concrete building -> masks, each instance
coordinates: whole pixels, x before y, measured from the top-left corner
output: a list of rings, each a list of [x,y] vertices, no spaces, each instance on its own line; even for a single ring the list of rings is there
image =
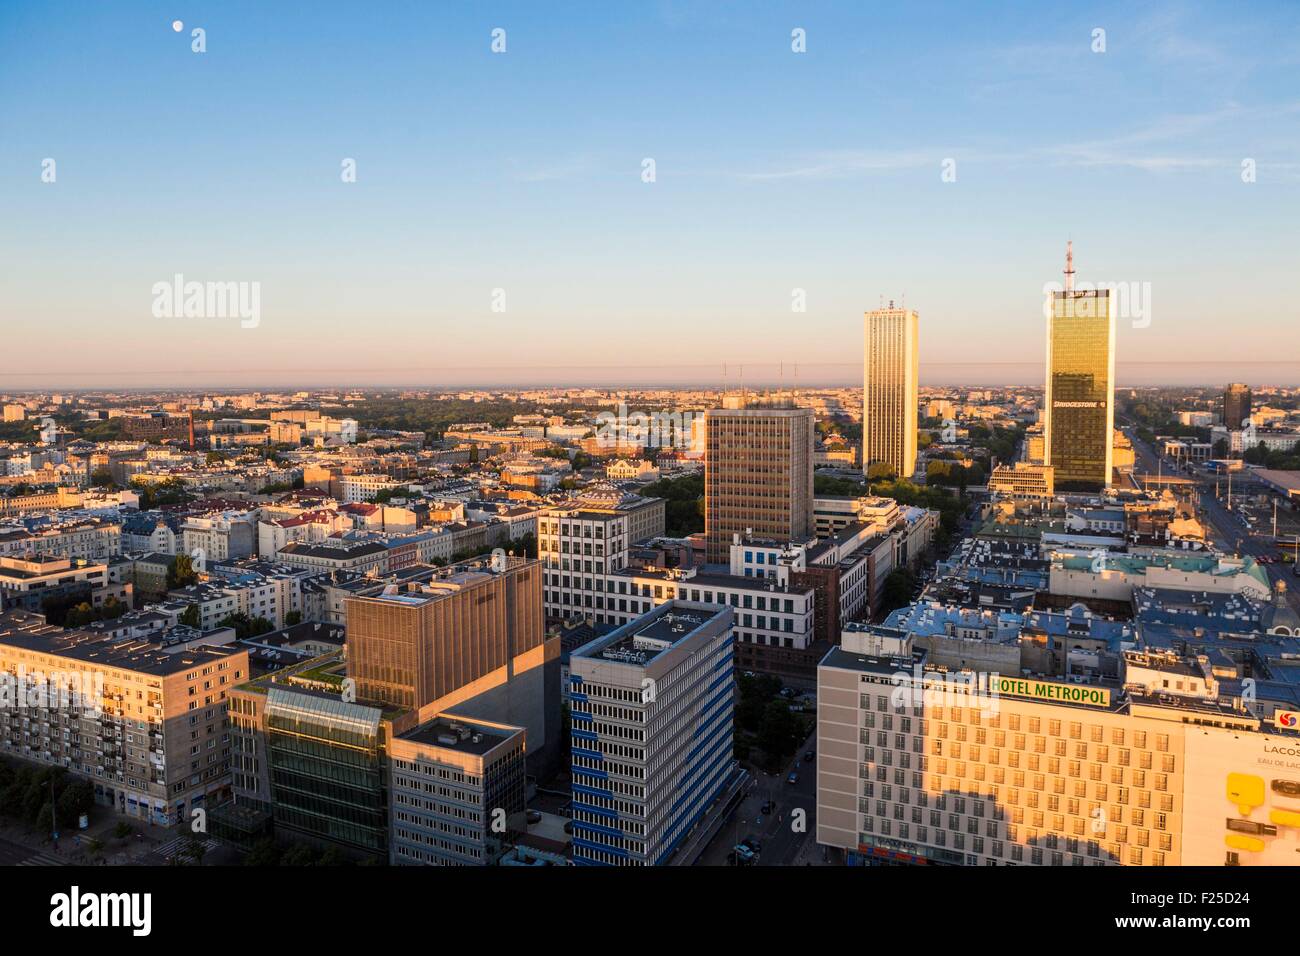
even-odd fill
[[[988,481],[988,487],[990,492],[1014,498],[1053,498],[1055,493],[1054,469],[1050,466],[1032,464],[1024,461],[1017,461],[1010,465],[997,465]]]
[[[511,837],[527,828],[521,818],[525,810],[525,731],[517,727],[465,719],[449,713],[394,737],[389,746],[391,825],[389,856],[392,865],[480,866],[497,863],[507,850]]]
[[[503,557],[498,561],[471,561],[438,572],[425,583],[408,583],[404,589],[393,584],[377,595],[346,599],[348,649],[347,676],[356,682],[357,697],[415,712],[419,724],[450,709],[468,718],[492,721],[527,729],[529,771],[539,774],[555,761],[559,735],[559,638],[547,638],[543,618],[541,565],[536,560]]]
[[[813,476],[815,420],[813,409],[754,402],[745,407],[713,408],[706,413],[705,520],[707,561],[726,564],[733,535],[739,533],[789,541],[804,541],[813,536]]]
[[[850,864],[893,863],[941,865],[1140,866],[1294,864],[1295,816],[1289,811],[1285,788],[1269,793],[1267,779],[1294,775],[1300,764],[1288,713],[1261,718],[1241,700],[1241,682],[1219,677],[1206,656],[1125,651],[1116,680],[1069,681],[958,670],[929,663],[926,652],[846,635],[844,646],[830,651],[819,669],[817,841],[846,852]]]
[[[577,865],[647,866],[664,864],[715,803],[736,770],[733,748],[735,690],[731,609],[674,600],[571,653],[570,662],[572,723],[573,859]]]
[[[41,616],[14,610],[0,617],[0,692],[13,706],[6,706],[0,719],[0,753],[63,768],[92,782],[97,803],[138,819],[167,827],[190,819],[192,810],[204,808],[229,793],[231,749],[225,721],[228,693],[248,676],[248,653],[232,646],[193,646],[132,637],[120,639],[86,630],[65,630],[45,624]]]
[[[900,477],[909,478],[914,474],[917,454],[917,429],[919,372],[918,315],[915,311],[894,307],[892,300],[888,309],[866,311],[864,319],[864,390],[862,467],[865,474],[872,463],[885,463]]]

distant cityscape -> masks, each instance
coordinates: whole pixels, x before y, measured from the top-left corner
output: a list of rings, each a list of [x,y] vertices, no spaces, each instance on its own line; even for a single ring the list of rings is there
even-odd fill
[[[1300,388],[1226,382],[1197,388],[1115,387],[1115,296],[1105,288],[1076,289],[1069,246],[1061,285],[1047,292],[1043,387],[920,386],[925,317],[891,302],[844,331],[843,347],[863,352],[863,387],[592,388],[6,392],[0,429],[0,778],[3,863],[467,865],[471,866],[1294,865],[1300,835],[1300,579]]]

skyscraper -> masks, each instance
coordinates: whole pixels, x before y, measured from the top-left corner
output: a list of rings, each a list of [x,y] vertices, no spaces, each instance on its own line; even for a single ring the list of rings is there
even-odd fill
[[[706,558],[710,563],[729,563],[732,535],[748,533],[781,541],[802,542],[814,537],[813,482],[815,415],[811,408],[794,407],[791,402],[755,400],[746,407],[729,407],[709,410],[705,416],[706,448],[705,492]],[[728,400],[727,405],[742,403]]]
[[[1247,385],[1234,383],[1228,385],[1224,393],[1223,406],[1223,420],[1225,427],[1231,430],[1240,430],[1245,420],[1250,418],[1252,403],[1252,393]]]
[[[1112,467],[1115,327],[1113,299],[1108,289],[1075,291],[1071,244],[1067,246],[1064,290],[1051,293],[1047,341],[1047,370],[1044,427],[1045,464],[1053,466],[1057,491],[1097,490],[1110,484]]]
[[[917,312],[895,307],[891,300],[889,308],[865,312],[864,321],[864,396],[862,465],[865,474],[873,462],[886,463],[900,477],[910,477],[914,474],[917,451],[917,423],[919,360],[918,339],[918,317]]]

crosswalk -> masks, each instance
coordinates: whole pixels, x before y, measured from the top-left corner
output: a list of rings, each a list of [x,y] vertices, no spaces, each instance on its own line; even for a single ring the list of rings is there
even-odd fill
[[[166,860],[183,851],[188,853],[191,839],[187,836],[174,838],[161,845],[152,852],[162,859]],[[211,851],[220,845],[217,841],[209,839],[204,841],[203,845],[207,851]]]
[[[17,866],[65,866],[64,861],[43,853],[38,853],[18,863]]]

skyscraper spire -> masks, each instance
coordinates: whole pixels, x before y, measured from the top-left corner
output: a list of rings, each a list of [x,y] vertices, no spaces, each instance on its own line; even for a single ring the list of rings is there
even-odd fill
[[[1075,271],[1073,267],[1072,246],[1072,240],[1067,240],[1066,266],[1064,272],[1065,278],[1064,291],[1073,291]]]

